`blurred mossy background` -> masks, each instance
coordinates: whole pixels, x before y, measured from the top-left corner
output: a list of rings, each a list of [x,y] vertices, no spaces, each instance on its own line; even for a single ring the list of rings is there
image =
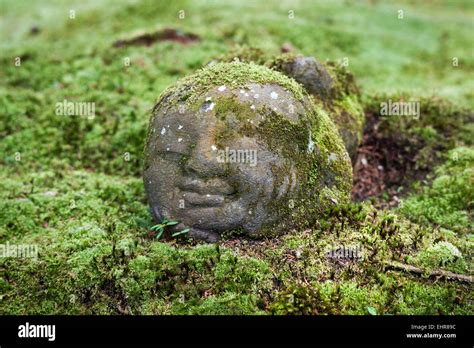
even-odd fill
[[[474,9],[473,1],[242,1],[0,1],[0,243],[39,245],[38,259],[0,258],[0,314],[93,313],[152,314],[171,313],[208,314],[257,313],[364,314],[375,312],[381,314],[472,314],[472,283],[427,277],[432,268],[468,275],[472,269],[473,146],[472,111],[474,107],[474,59],[473,55]],[[440,107],[425,107],[426,113],[414,127],[399,128],[395,121],[392,129],[406,132],[406,137],[421,136],[430,151],[437,148],[444,163],[434,166],[428,178],[414,183],[414,191],[398,209],[381,210],[368,203],[355,203],[327,213],[327,219],[308,231],[295,231],[277,240],[257,242],[223,242],[221,246],[184,244],[177,241],[158,241],[149,236],[151,222],[141,180],[142,152],[151,108],[164,88],[239,44],[259,47],[269,56],[278,54],[283,43],[290,43],[296,52],[338,62],[347,61],[360,86],[366,109],[372,109],[386,96],[402,95],[424,100],[438,99],[469,116],[456,123],[451,116],[461,112],[443,113]],[[169,27],[200,36],[200,42],[184,45],[171,41],[161,41],[148,46],[113,47],[116,40]],[[361,244],[369,257],[362,261],[333,264],[324,254],[331,246]],[[95,118],[55,115],[55,104],[64,100],[95,103]],[[396,261],[414,265],[428,271],[424,276],[386,269],[388,263]],[[21,66],[14,65],[16,57],[21,58]]]

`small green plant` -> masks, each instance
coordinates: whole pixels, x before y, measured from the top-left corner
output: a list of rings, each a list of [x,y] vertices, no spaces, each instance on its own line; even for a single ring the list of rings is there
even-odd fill
[[[190,229],[188,228],[185,229],[181,231],[177,232],[176,232],[172,234],[172,237],[176,237],[180,235],[182,235],[188,233]]]
[[[374,307],[368,306],[367,309],[369,314],[373,315],[377,315],[377,311]]]
[[[157,231],[156,237],[157,239],[161,238],[164,232],[166,227],[177,225],[180,222],[176,221],[169,221],[165,218],[162,222],[158,224],[151,227],[151,230],[156,231]],[[189,228],[184,229],[184,230],[176,232],[172,234],[172,237],[176,237],[180,235],[182,235],[189,232]]]

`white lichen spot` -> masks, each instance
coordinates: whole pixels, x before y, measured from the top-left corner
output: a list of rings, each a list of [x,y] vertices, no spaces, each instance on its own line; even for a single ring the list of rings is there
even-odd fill
[[[218,87],[218,91],[222,92],[226,90],[226,86],[225,85],[221,85],[223,86]]]
[[[218,148],[214,145],[211,146],[212,151],[216,151],[217,149]]]
[[[253,110],[255,110],[255,105],[251,105],[250,109],[251,108]]]
[[[278,98],[278,94],[275,92],[271,92],[270,96],[271,96],[272,99],[277,99]]]
[[[182,140],[182,138],[178,138],[178,142],[181,142]]]
[[[204,110],[206,112],[213,110],[213,109],[215,105],[215,103],[211,103],[205,107]]]
[[[182,125],[178,125],[178,130],[182,129],[184,127]]]
[[[252,210],[249,210],[248,214],[251,215],[252,214]]]
[[[337,155],[335,153],[331,153],[328,158],[328,159],[330,163],[336,160],[337,160]]]
[[[153,127],[153,133],[157,132],[156,131],[155,127],[154,129]]]
[[[442,254],[440,253],[446,254],[447,251],[450,255],[458,258],[463,256],[461,252],[457,247],[450,243],[445,241],[441,241],[432,247],[429,248],[437,253],[435,254]]]
[[[164,126],[161,131],[161,135],[164,135],[166,133],[166,129]]]
[[[241,94],[244,94],[245,92],[242,88],[240,91]]]
[[[206,97],[205,101],[211,101],[211,97]]]
[[[259,94],[255,94],[254,97],[256,99],[260,98],[259,97]]]
[[[206,197],[210,197],[210,194],[206,194]]]
[[[250,95],[247,93],[243,94],[247,97]]]
[[[313,152],[315,145],[315,144],[312,139],[311,133],[310,132],[309,137],[307,152],[309,153]]]
[[[167,147],[166,150],[169,151],[170,151],[170,147]]]

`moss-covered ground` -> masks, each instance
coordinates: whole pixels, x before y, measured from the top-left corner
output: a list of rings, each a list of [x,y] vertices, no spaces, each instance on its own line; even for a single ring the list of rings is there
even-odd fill
[[[71,1],[3,1],[0,6],[0,245],[38,245],[38,258],[0,257],[0,314],[462,314],[473,314],[472,284],[468,276],[472,273],[474,177],[473,114],[473,79],[472,36],[474,8],[470,1],[432,2],[324,1],[294,3],[290,1],[267,2],[229,1],[209,4],[203,1]],[[191,242],[183,238],[155,239],[141,178],[144,141],[152,108],[160,93],[169,85],[237,45],[259,46],[268,56],[277,55],[283,42],[290,42],[298,53],[348,64],[361,89],[366,116],[379,118],[379,104],[387,100],[421,100],[420,118],[390,117],[380,120],[379,131],[396,138],[390,151],[409,155],[411,175],[399,181],[399,205],[384,209],[384,197],[332,207],[308,229],[291,231],[282,237],[266,240],[229,239],[213,245]],[[148,32],[169,27],[199,35],[200,41],[185,45],[170,40],[147,45],[114,47],[114,42],[133,35],[137,31]],[[95,118],[56,115],[56,103],[64,101],[95,102]],[[340,253],[342,249],[354,251],[351,255]]]

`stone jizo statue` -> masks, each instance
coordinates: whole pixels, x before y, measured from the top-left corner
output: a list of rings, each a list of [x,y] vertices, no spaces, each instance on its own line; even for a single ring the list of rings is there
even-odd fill
[[[280,234],[315,220],[319,213],[329,205],[341,203],[349,199],[352,177],[351,161],[340,134],[327,109],[305,90],[296,80],[268,67],[251,63],[231,62],[210,65],[181,80],[163,92],[153,110],[145,150],[144,184],[154,219],[159,222],[165,219],[179,221],[173,228],[177,231],[189,228],[188,237],[214,242],[223,234],[231,232],[252,237],[262,237]]]

